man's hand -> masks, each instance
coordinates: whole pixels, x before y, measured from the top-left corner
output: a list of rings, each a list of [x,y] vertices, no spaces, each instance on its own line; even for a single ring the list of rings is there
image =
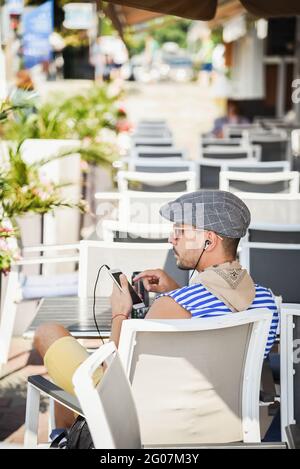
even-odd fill
[[[121,285],[123,291],[122,292],[118,286],[114,284],[112,293],[111,298],[112,316],[113,318],[117,315],[121,314],[129,317],[132,310],[133,303],[131,297],[128,286],[128,282],[126,277],[123,273],[120,277],[120,281]]]
[[[167,274],[163,270],[159,269],[153,270],[147,270],[141,273],[133,279],[134,283],[142,278],[145,289],[150,292],[161,293],[165,293],[179,288],[179,285]]]

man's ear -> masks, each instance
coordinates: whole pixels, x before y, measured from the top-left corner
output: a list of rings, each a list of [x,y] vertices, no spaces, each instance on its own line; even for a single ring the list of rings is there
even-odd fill
[[[204,250],[205,250],[210,246],[211,242],[210,240],[206,240],[204,246]]]
[[[206,233],[205,250],[206,250],[210,248],[211,247],[215,247],[217,243],[217,235],[213,232],[208,232]]]

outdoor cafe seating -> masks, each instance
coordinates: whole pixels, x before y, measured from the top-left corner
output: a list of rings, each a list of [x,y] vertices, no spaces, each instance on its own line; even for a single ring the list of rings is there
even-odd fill
[[[34,320],[25,333],[25,337],[31,338],[38,325],[51,320],[67,326],[73,336],[81,339],[98,337],[92,315],[92,300],[94,284],[99,264],[116,265],[130,278],[133,272],[154,267],[164,268],[182,285],[188,284],[190,273],[178,270],[167,242],[170,226],[159,219],[158,210],[160,206],[186,192],[208,187],[231,191],[231,182],[252,212],[252,224],[239,252],[240,260],[258,282],[269,285],[275,294],[282,297],[281,308],[284,319],[278,334],[281,345],[281,392],[270,395],[265,391],[261,377],[263,366],[263,350],[269,328],[268,317],[263,311],[240,313],[231,318],[198,321],[190,325],[190,321],[142,321],[135,319],[127,322],[122,329],[121,343],[118,352],[111,343],[99,348],[79,368],[73,378],[76,399],[40,376],[29,377],[28,383],[25,447],[38,447],[38,410],[41,394],[61,403],[86,418],[95,448],[189,447],[268,448],[284,449],[295,444],[298,400],[293,395],[298,385],[297,364],[293,368],[288,359],[293,335],[299,333],[291,328],[299,313],[297,279],[300,223],[299,173],[290,171],[291,161],[260,161],[260,146],[245,145],[245,140],[227,139],[223,143],[202,139],[201,159],[192,161],[174,147],[156,146],[159,125],[143,125],[139,128],[150,136],[146,146],[134,146],[140,137],[133,134],[131,154],[124,159],[127,172],[121,164],[117,176],[118,190],[94,194],[97,206],[98,227],[91,239],[69,247],[80,254],[70,260],[77,261],[78,290],[77,295],[43,298]],[[204,416],[205,393],[196,397],[198,432],[182,432],[188,422],[194,421],[192,406],[182,409],[181,417],[170,408],[159,389],[167,389],[178,398],[178,366],[186,383],[191,381],[202,389],[209,376],[213,383],[212,406],[219,408],[219,417]],[[276,443],[261,443],[260,413],[265,406],[269,409],[279,400],[282,408],[281,440]],[[103,276],[97,288],[97,313],[103,338],[109,338],[110,327],[108,298],[111,290],[110,278]],[[0,330],[6,334],[6,360],[15,317],[4,315]],[[94,388],[90,375],[105,361],[107,365],[106,377]],[[224,351],[226,363],[233,363],[224,373],[217,366],[217,355],[213,352],[221,347]],[[117,424],[120,414],[128,424],[120,434]],[[8,276],[9,282],[18,282],[18,273],[13,269]],[[159,388],[152,389],[153,374],[158,373]],[[10,301],[16,305],[14,286],[8,292]],[[151,408],[147,395],[160,395]],[[55,428],[53,402],[50,407],[52,424]],[[97,423],[100,417],[103,423],[101,432]],[[214,171],[212,185],[208,171]],[[59,252],[58,262],[64,261]],[[272,188],[266,192],[266,183]],[[186,395],[182,401],[190,402]],[[235,359],[244,356],[245,360]]]

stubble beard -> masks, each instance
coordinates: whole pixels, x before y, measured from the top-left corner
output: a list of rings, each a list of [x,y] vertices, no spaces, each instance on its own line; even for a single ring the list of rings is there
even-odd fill
[[[177,249],[173,248],[173,253],[177,255],[176,263],[177,267],[181,270],[187,271],[192,269],[192,267],[185,264],[183,260],[179,258],[179,253],[175,250]]]

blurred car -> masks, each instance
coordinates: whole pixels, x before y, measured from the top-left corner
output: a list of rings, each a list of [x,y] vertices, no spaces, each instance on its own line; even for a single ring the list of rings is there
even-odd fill
[[[179,48],[177,44],[170,43],[166,43],[155,55],[151,64],[147,63],[147,59],[145,53],[133,56],[129,61],[127,75],[132,80],[147,82],[167,81],[168,80],[180,82],[191,81],[194,77],[194,65],[192,59],[185,50]]]
[[[181,82],[191,81],[194,76],[193,62],[191,58],[187,55],[170,55],[168,56],[164,55],[160,67],[162,79],[164,79]]]

